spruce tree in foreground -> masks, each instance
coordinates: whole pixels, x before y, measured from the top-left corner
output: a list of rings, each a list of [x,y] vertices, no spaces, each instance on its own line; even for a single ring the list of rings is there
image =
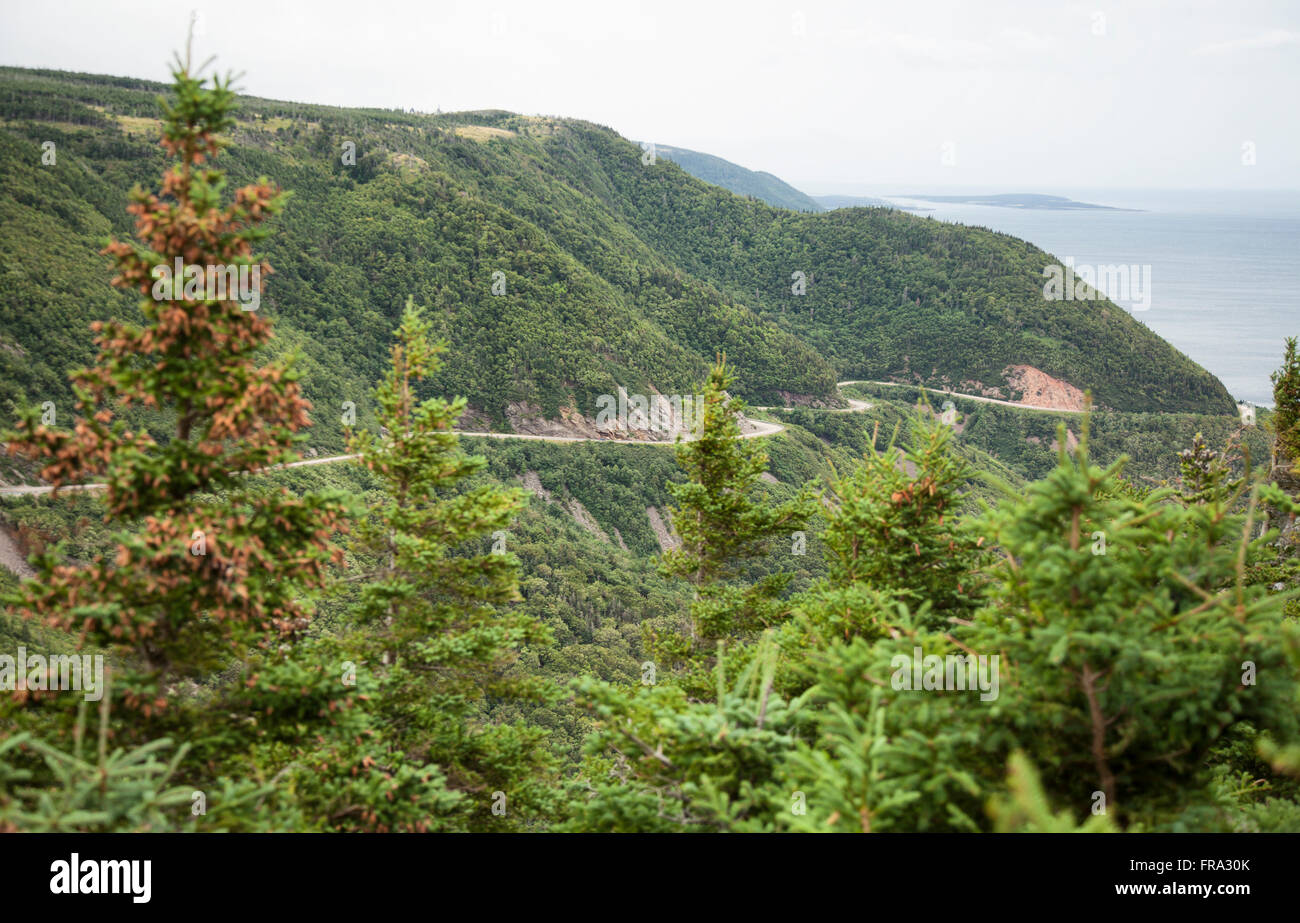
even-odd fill
[[[1273,425],[1276,436],[1275,463],[1284,466],[1300,463],[1300,357],[1297,353],[1297,338],[1291,337],[1286,340],[1283,366],[1272,374],[1274,405]]]
[[[84,831],[323,829],[329,820],[310,813],[341,776],[349,787],[333,800],[374,818],[412,774],[403,770],[381,781],[369,755],[350,764],[312,765],[312,750],[333,735],[355,741],[372,734],[329,644],[295,640],[312,613],[311,590],[323,581],[326,563],[340,557],[331,540],[349,506],[340,493],[291,494],[245,476],[291,460],[308,412],[289,359],[264,365],[257,356],[272,336],[268,320],[236,299],[252,292],[208,289],[208,270],[257,267],[256,283],[269,269],[252,250],[283,198],[264,180],[235,192],[233,204],[223,205],[223,175],[207,165],[222,146],[217,134],[233,125],[230,83],[193,74],[188,58],[173,67],[175,102],[164,106],[163,147],[178,160],[155,195],[137,191],[132,204],[140,243],[108,246],[119,272],[113,284],[142,293],[143,325],[111,321],[96,325],[100,353],[94,366],[75,375],[78,417],[70,431],[43,424],[32,411],[9,437],[10,447],[43,460],[42,475],[58,489],[85,479],[102,479],[115,550],[81,568],[60,564],[53,552],[39,556],[37,579],[24,583],[10,601],[18,612],[67,631],[87,649],[108,653],[112,680],[92,729],[82,700],[71,723],[65,707],[80,693],[43,693],[34,707],[9,699],[2,707],[18,732],[0,751],[0,828]],[[151,420],[156,433],[130,429],[121,417]],[[176,260],[195,272],[175,277]],[[206,809],[192,812],[196,792]]]
[[[788,698],[774,688],[779,650],[767,632],[751,646],[747,663],[733,675],[727,673],[728,658],[719,658],[711,670],[716,689],[708,701],[700,701],[679,684],[620,686],[585,677],[574,682],[579,698],[590,710],[596,726],[586,745],[587,759],[569,794],[569,817],[563,829],[579,832],[772,832],[794,804],[789,790],[780,785],[777,774],[801,735],[810,735],[812,717],[802,697]]]
[[[119,650],[127,667],[117,680],[127,702],[149,714],[164,707],[163,680],[205,674],[245,651],[286,639],[305,628],[311,615],[307,591],[323,582],[326,562],[339,557],[330,540],[345,507],[337,495],[309,494],[299,497],[251,485],[242,475],[295,460],[296,433],[308,424],[308,402],[302,397],[290,359],[263,364],[257,353],[272,337],[269,320],[237,301],[238,293],[207,290],[208,268],[244,270],[257,281],[271,269],[253,252],[266,220],[281,210],[284,197],[264,179],[235,191],[232,203],[223,204],[224,178],[208,165],[223,146],[218,134],[234,125],[231,81],[192,74],[188,55],[173,68],[175,102],[164,106],[162,145],[177,161],[164,175],[159,193],[137,190],[128,211],[135,216],[138,243],[112,242],[105,251],[118,269],[112,285],[139,293],[143,325],[110,320],[94,324],[99,354],[94,365],[73,375],[78,405],[71,430],[47,426],[32,409],[8,439],[10,449],[42,460],[41,476],[56,488],[102,478],[109,521],[123,528],[114,536],[115,549],[82,568],[60,564],[52,553],[39,557],[37,578],[24,584],[13,606],[24,615],[77,635],[83,645]],[[119,414],[137,407],[168,421],[159,436],[127,426]],[[204,276],[199,285],[171,276],[178,262]]]
[[[492,485],[466,486],[486,461],[463,453],[453,427],[466,406],[464,398],[418,400],[415,383],[437,372],[445,345],[430,341],[431,325],[408,299],[392,354],[392,364],[376,392],[382,435],[362,431],[351,444],[384,486],[384,496],[358,528],[361,544],[381,562],[363,590],[355,615],[368,630],[368,668],[380,674],[378,706],[387,741],[409,757],[435,766],[445,775],[464,828],[486,830],[516,829],[553,811],[547,779],[551,764],[538,728],[493,723],[485,703],[502,699],[544,701],[549,693],[542,681],[513,669],[522,648],[549,643],[549,631],[511,604],[519,601],[516,558],[504,549],[512,519],[524,504],[525,491]]]
[[[723,355],[715,364],[702,390],[703,417],[696,437],[677,446],[678,463],[689,476],[686,482],[666,485],[677,503],[670,516],[682,545],[663,554],[663,572],[686,579],[695,589],[688,636],[659,640],[658,648],[675,661],[699,667],[707,664],[719,640],[742,639],[785,618],[789,608],[781,598],[791,575],[773,572],[745,588],[736,582],[742,563],[751,558],[771,552],[805,526],[814,509],[814,491],[807,484],[793,499],[775,504],[763,496],[758,481],[766,469],[768,457],[759,441],[741,438],[739,416],[745,406],[726,391],[736,380]]]
[[[873,442],[862,462],[846,475],[832,478],[827,498],[827,528],[821,537],[829,573],[800,608],[811,616],[818,629],[846,640],[855,635],[874,637],[887,633],[896,605],[902,603],[912,611],[926,610],[922,622],[937,628],[949,628],[953,619],[969,619],[979,604],[982,579],[978,573],[981,562],[980,539],[958,526],[957,514],[962,499],[961,490],[974,473],[968,464],[952,453],[951,430],[925,413],[911,419],[911,443],[904,451],[892,442],[882,451]]]
[[[734,658],[717,658],[717,696],[693,700],[681,686],[626,688],[584,680],[579,693],[597,718],[570,828],[579,829],[882,831],[1002,830],[1229,829],[1240,823],[1285,830],[1290,805],[1253,804],[1250,781],[1228,779],[1224,748],[1247,745],[1284,773],[1295,766],[1298,632],[1282,617],[1283,598],[1246,579],[1252,548],[1251,501],[1244,480],[1215,474],[1188,495],[1134,492],[1120,481],[1120,463],[1103,470],[1088,462],[1087,431],[1076,453],[1061,452],[1057,469],[975,523],[997,554],[979,611],[970,619],[929,620],[930,594],[906,595],[916,610],[890,595],[920,584],[902,569],[874,584],[851,578],[858,556],[845,550],[876,547],[875,516],[858,517],[865,497],[898,503],[896,477],[919,479],[945,467],[936,457],[910,475],[880,469],[832,513],[825,543],[834,579],[858,595],[813,593],[795,608],[838,631],[810,631],[781,651],[810,674],[811,686],[793,699],[772,682],[778,669],[770,641],[758,643],[734,686],[722,671]],[[899,664],[929,656],[987,658],[984,676],[998,675],[997,687],[899,684]],[[939,523],[933,509],[920,515],[921,535]]]
[[[1283,618],[1283,599],[1247,579],[1257,502],[1248,483],[1215,474],[1196,488],[1196,502],[1187,503],[1165,490],[1134,500],[1113,489],[1122,461],[1104,470],[1089,463],[1085,434],[1073,460],[1063,453],[1056,470],[1028,490],[1023,501],[1006,504],[986,520],[993,540],[1004,555],[995,572],[991,601],[970,641],[975,649],[1000,652],[1009,674],[993,710],[1038,768],[1052,796],[1080,806],[1079,792],[1102,792],[1111,815],[1125,824],[1151,822],[1190,802],[1188,789],[1203,788],[1210,750],[1236,725],[1248,721],[1282,741],[1296,740],[1297,669],[1286,653],[1295,643],[1294,627]]]

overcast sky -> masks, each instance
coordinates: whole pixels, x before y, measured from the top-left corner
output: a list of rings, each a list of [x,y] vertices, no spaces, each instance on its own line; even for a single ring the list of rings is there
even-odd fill
[[[7,0],[0,12],[0,63],[165,79],[171,50],[182,45],[191,6],[202,16],[197,50],[217,55],[219,67],[244,72],[243,90],[260,96],[331,104],[452,110],[491,108],[583,118],[610,126],[626,136],[704,151],[777,175],[811,193],[954,186],[1037,191],[1086,187],[1300,188],[1300,3],[1295,0],[1144,0],[1065,2],[1057,0],[894,0],[890,2],[746,2],[601,0],[597,2],[427,2],[230,0],[218,4],[99,0],[19,3]]]

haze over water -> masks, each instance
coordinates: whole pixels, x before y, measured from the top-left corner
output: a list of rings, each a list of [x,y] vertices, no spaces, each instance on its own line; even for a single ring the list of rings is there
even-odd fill
[[[1072,256],[1077,264],[1151,264],[1151,308],[1132,312],[1134,316],[1220,379],[1236,399],[1272,406],[1271,372],[1280,365],[1286,335],[1300,335],[1300,192],[1056,189],[1035,191],[1061,195],[1078,201],[1142,211],[1072,210],[1031,210],[978,205],[915,202],[936,219],[982,226],[1023,238],[1063,260]],[[946,195],[1029,191],[1020,189],[918,188],[884,190],[877,187],[848,193],[883,196],[899,202],[906,193]]]

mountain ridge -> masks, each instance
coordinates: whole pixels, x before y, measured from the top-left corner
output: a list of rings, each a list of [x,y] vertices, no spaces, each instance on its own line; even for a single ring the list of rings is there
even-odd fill
[[[825,210],[817,199],[804,193],[770,172],[751,170],[717,156],[663,144],[655,144],[656,155],[672,160],[696,178],[727,189],[739,195],[755,198],[775,207],[807,212],[819,212]]]
[[[426,306],[451,355],[429,392],[463,394],[487,428],[506,428],[511,408],[553,420],[573,411],[590,418],[602,393],[690,394],[715,353],[725,350],[740,373],[737,392],[756,403],[835,402],[837,379],[864,378],[946,386],[1006,387],[1006,369],[1027,365],[1084,390],[1114,409],[1230,412],[1231,400],[1219,382],[1109,302],[1054,304],[1042,302],[1040,272],[1051,256],[1020,240],[876,208],[803,215],[746,199],[695,178],[669,158],[647,168],[640,146],[595,123],[489,110],[431,115],[243,98],[223,161],[233,186],[266,175],[293,194],[267,245],[274,269],[263,303],[276,317],[279,348],[301,351],[304,389],[327,421],[350,399],[365,423],[364,399],[386,356],[391,328],[407,296]],[[9,270],[0,303],[0,379],[9,383],[9,403],[70,399],[63,372],[90,359],[87,324],[108,315],[130,316],[139,308],[108,288],[107,261],[96,253],[107,236],[130,236],[124,193],[156,172],[164,159],[154,140],[159,83],[0,67],[0,217],[11,232],[0,245]],[[341,428],[331,422],[312,436],[325,449],[341,445]],[[44,141],[56,143],[58,164],[40,164]]]

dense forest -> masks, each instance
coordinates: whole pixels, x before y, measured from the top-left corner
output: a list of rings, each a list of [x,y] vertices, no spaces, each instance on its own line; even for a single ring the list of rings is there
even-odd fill
[[[800,215],[697,181],[666,157],[646,165],[641,147],[591,123],[489,112],[426,114],[334,108],[241,97],[222,163],[233,185],[267,177],[293,194],[266,243],[269,276],[262,310],[278,324],[273,350],[301,353],[302,388],[317,408],[339,408],[350,400],[364,423],[375,422],[368,391],[381,374],[386,345],[408,297],[428,312],[436,335],[449,340],[448,363],[425,385],[430,393],[464,395],[477,428],[511,429],[521,418],[557,419],[569,411],[590,418],[601,393],[687,394],[721,350],[736,364],[736,393],[756,404],[836,402],[836,378],[881,379],[1010,391],[1005,375],[1010,366],[1030,366],[1092,394],[1099,407],[1118,411],[1232,413],[1232,401],[1220,383],[1112,303],[1047,301],[1041,271],[1055,259],[1024,241],[980,229],[948,225],[889,209],[849,209]],[[70,402],[66,372],[93,358],[85,330],[93,320],[134,316],[131,300],[102,286],[104,239],[129,233],[126,197],[163,167],[156,99],[165,87],[137,80],[0,67],[0,214],[5,280],[0,289],[0,379],[8,384],[2,410],[13,413],[26,402]],[[338,413],[318,413],[311,444],[338,450],[344,439]]]
[[[1046,254],[1011,238],[876,209],[802,215],[731,195],[666,164],[645,168],[638,147],[595,125],[492,113],[425,115],[298,106],[244,98],[179,61],[161,110],[143,82],[9,69],[0,78],[6,273],[0,323],[7,473],[55,490],[4,498],[0,526],[30,557],[33,580],[0,568],[0,654],[21,648],[41,661],[0,699],[0,831],[841,831],[1300,831],[1300,569],[1296,531],[1300,357],[1292,340],[1275,378],[1276,412],[1243,424],[1221,385],[1111,304],[1066,305],[1035,298]],[[506,440],[458,435],[467,415],[504,429],[516,404],[553,418],[619,386],[699,394],[699,428],[671,446]],[[919,385],[994,384],[1016,362],[1090,389],[1099,409],[1066,415],[942,397]],[[177,261],[266,268],[262,311],[206,291],[156,290],[154,269]],[[104,664],[96,696],[60,685],[57,658],[77,652]],[[835,382],[845,377],[903,379],[910,387],[846,387],[869,407],[845,409]],[[777,436],[747,439],[744,423],[759,416],[783,424]],[[351,454],[330,464],[285,468],[321,447]],[[789,395],[806,405],[761,412],[745,406]],[[806,294],[787,296],[793,270],[807,271]]]

